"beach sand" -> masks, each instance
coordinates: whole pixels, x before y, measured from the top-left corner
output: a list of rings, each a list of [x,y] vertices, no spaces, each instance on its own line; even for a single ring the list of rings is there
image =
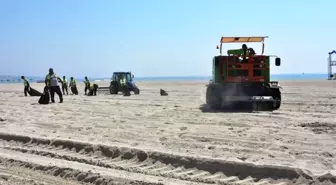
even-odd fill
[[[275,112],[233,113],[204,111],[206,82],[139,82],[140,94],[128,97],[100,93],[95,97],[84,96],[84,84],[79,85],[79,96],[69,95],[64,97],[64,102],[41,106],[37,102],[40,97],[24,97],[22,84],[0,84],[0,177],[0,184],[23,184],[45,183],[50,184],[77,184],[88,182],[95,184],[110,182],[122,184],[207,184],[211,183],[272,184],[308,184],[313,181],[317,184],[336,184],[336,81],[316,81],[281,81],[283,102],[281,108]],[[165,89],[170,96],[160,96],[159,92],[160,88]],[[42,92],[43,84],[33,84],[32,87]],[[109,84],[100,83],[101,87]]]

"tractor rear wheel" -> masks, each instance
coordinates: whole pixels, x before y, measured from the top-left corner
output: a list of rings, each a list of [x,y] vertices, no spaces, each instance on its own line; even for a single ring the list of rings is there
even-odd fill
[[[118,94],[118,87],[116,82],[111,82],[110,87],[110,94]]]
[[[279,88],[273,88],[271,89],[272,93],[272,97],[275,101],[276,99],[275,107],[274,105],[274,110],[276,110],[280,108],[281,104],[281,93]]]
[[[221,107],[222,99],[221,95],[222,93],[222,89],[220,84],[209,84],[206,90],[206,103],[211,107],[209,108],[216,109],[220,109]]]

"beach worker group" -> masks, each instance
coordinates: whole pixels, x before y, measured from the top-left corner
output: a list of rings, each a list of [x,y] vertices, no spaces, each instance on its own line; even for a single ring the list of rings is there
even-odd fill
[[[53,68],[50,68],[48,73],[45,78],[45,86],[44,93],[35,92],[35,94],[41,96],[47,94],[48,94],[48,98],[43,98],[45,99],[49,99],[49,92],[50,94],[50,99],[52,103],[55,103],[55,92],[58,96],[60,101],[59,103],[63,103],[63,95],[68,95],[69,91],[68,87],[70,87],[71,92],[76,95],[78,95],[77,85],[76,84],[76,80],[72,77],[70,77],[70,81],[69,84],[65,75],[61,78],[54,72]],[[95,96],[97,95],[98,85],[90,82],[86,76],[85,77],[85,82],[84,80],[85,85],[84,94],[90,96]],[[21,78],[23,80],[24,86],[24,93],[26,97],[28,93],[31,95],[32,90],[28,81],[23,75]],[[59,83],[61,83],[62,88],[60,88]],[[48,104],[48,102],[46,102],[42,104]]]
[[[68,88],[69,86],[72,93],[73,94],[78,95],[78,92],[75,79],[72,77],[71,76],[70,81],[69,85],[68,82],[65,76],[63,76],[62,81],[62,87],[63,95],[65,95],[65,92],[68,96]]]
[[[62,89],[63,95],[66,95],[64,94],[68,95],[69,93],[68,94],[69,88],[68,88],[69,86],[72,93],[73,94],[78,95],[77,86],[76,87],[76,82],[73,77],[70,78],[70,82],[69,85],[66,77],[67,76],[63,76],[62,81],[61,79]]]

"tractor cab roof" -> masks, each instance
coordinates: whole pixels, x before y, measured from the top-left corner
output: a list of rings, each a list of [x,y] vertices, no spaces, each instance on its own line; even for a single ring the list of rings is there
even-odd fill
[[[115,72],[112,74],[131,74],[131,72]]]

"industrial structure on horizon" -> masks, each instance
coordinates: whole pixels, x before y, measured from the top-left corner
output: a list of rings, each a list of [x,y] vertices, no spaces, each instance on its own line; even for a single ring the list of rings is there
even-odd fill
[[[329,54],[328,61],[328,80],[336,80],[336,73],[333,73],[332,71],[332,67],[335,66],[336,66],[336,60],[333,61],[332,59],[332,55],[335,54],[336,54],[336,50],[334,50],[328,53]]]

